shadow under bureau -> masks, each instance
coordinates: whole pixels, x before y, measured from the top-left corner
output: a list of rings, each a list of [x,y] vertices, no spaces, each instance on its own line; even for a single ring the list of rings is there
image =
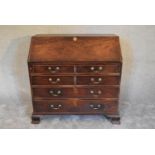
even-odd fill
[[[45,35],[36,35],[32,37],[31,42],[28,60],[28,65],[31,88],[33,106],[32,123],[36,123],[36,124],[40,122],[40,116],[45,115],[50,115],[79,114],[77,115],[84,114],[90,115],[95,114],[101,114],[107,117],[113,123],[120,123],[120,118],[118,109],[119,105],[119,98],[121,75],[122,63],[122,59],[119,40],[119,37],[115,35]]]

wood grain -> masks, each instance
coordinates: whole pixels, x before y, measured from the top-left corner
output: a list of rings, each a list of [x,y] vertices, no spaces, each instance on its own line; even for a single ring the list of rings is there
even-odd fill
[[[32,37],[31,42],[29,53],[28,62],[29,74],[31,87],[33,108],[32,123],[38,124],[40,121],[40,115],[67,114],[102,114],[106,116],[113,123],[120,123],[119,108],[119,97],[121,77],[122,67],[122,59],[120,45],[119,41],[119,37],[115,35],[64,35],[37,35]]]
[[[102,61],[120,61],[122,60],[120,46],[119,41],[119,37],[117,36],[88,36],[90,37],[84,36],[76,36],[78,41],[74,41],[74,36],[63,37],[61,36],[55,36],[50,37],[50,36],[43,35],[41,36],[33,36],[31,41],[31,45],[29,55],[29,61],[31,62],[35,62],[39,61],[43,62],[54,61]]]

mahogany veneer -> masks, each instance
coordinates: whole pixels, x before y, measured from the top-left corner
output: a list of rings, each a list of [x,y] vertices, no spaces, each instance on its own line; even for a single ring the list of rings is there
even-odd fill
[[[40,123],[40,116],[44,115],[61,114],[102,114],[111,120],[112,123],[120,123],[120,118],[118,110],[119,102],[119,96],[121,76],[122,62],[121,50],[120,48],[119,37],[115,35],[68,35],[36,35],[32,37],[31,42],[28,60],[29,75],[30,79],[33,106],[32,123]]]

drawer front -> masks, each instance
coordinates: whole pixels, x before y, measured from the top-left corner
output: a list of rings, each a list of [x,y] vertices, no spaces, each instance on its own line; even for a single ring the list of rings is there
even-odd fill
[[[34,104],[34,111],[37,112],[43,112],[48,113],[57,112],[55,113],[60,112],[71,112],[76,111],[76,110],[75,106],[74,106],[72,101],[68,100],[64,101],[66,100],[61,101],[63,100],[53,100],[49,101],[49,100],[47,101],[35,101]]]
[[[31,79],[32,85],[74,85],[74,77],[72,76],[32,76]]]
[[[105,65],[96,65],[82,66],[77,66],[77,72],[80,73],[119,73],[120,71],[120,65],[118,64],[114,64],[110,65],[109,64]]]
[[[74,66],[66,66],[52,65],[34,65],[33,68],[32,72],[35,73],[42,73],[51,74],[66,73],[73,73],[74,71]]]
[[[90,113],[101,113],[112,114],[116,113],[118,109],[117,110],[118,106],[118,102],[116,101],[112,101],[96,100],[79,100],[77,104],[77,111],[81,112]]]
[[[112,114],[117,113],[118,108],[118,104],[117,101],[113,101],[95,100],[59,100],[49,100],[47,101],[35,101],[33,105],[34,107],[34,112],[39,113],[39,112],[42,113],[61,114],[62,111],[62,113],[79,114],[83,113],[86,114],[100,114],[98,113],[105,114]]]
[[[119,87],[107,86],[103,87],[93,87],[83,88],[85,87],[81,88],[77,88],[77,96],[80,98],[118,98],[119,92]]]
[[[118,76],[78,76],[77,79],[77,85],[119,85],[120,77]]]
[[[74,89],[72,88],[55,88],[51,87],[53,88],[33,88],[33,92],[32,92],[35,98],[62,98],[75,97],[74,93]]]

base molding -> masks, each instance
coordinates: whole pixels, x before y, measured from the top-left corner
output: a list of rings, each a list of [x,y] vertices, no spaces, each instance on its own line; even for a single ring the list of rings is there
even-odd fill
[[[113,115],[101,114],[103,115],[113,124],[117,124],[118,126],[121,122],[120,121],[120,115],[119,114],[115,115]],[[32,120],[31,123],[34,124],[39,124],[41,120],[40,117],[42,116],[46,116],[44,115],[40,115],[32,114],[31,119]],[[75,115],[79,115],[81,114],[77,114]],[[83,113],[82,115],[84,115]],[[87,115],[86,113],[85,115]]]

